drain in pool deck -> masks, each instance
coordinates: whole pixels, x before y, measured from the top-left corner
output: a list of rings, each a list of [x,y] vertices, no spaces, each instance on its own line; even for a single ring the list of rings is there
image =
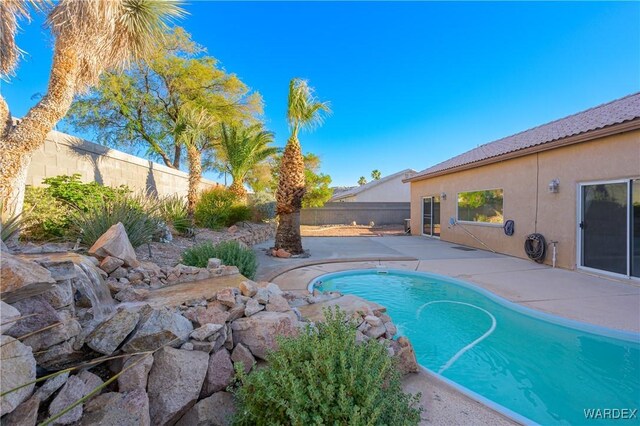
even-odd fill
[[[463,251],[476,251],[476,249],[462,246],[452,246],[451,248]]]

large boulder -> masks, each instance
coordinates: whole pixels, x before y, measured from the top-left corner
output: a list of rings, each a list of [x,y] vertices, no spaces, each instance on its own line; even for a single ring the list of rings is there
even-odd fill
[[[207,353],[199,351],[189,351],[166,347],[154,354],[154,362],[148,380],[148,391],[150,403],[150,409],[151,423],[155,425],[172,425],[186,413],[198,399],[207,371],[209,357]]]
[[[233,423],[231,420],[236,410],[233,395],[228,392],[217,392],[207,398],[203,399],[193,406],[178,422],[175,426],[227,426]]]
[[[58,309],[69,306],[73,303],[74,299],[74,293],[70,278],[66,280],[59,281],[51,287],[53,288],[42,295],[43,297],[53,308]]]
[[[246,374],[248,374],[256,363],[256,361],[254,357],[249,350],[242,343],[238,343],[234,349],[232,353],[231,358],[234,364],[241,363]]]
[[[141,314],[133,310],[125,309],[119,309],[113,316],[96,327],[86,338],[86,344],[95,351],[107,355],[111,355],[133,330],[138,323]]]
[[[78,321],[76,320],[71,311],[66,310],[57,312],[61,322],[47,329],[35,333],[23,339],[22,342],[32,348],[34,352],[40,352],[69,340],[79,335],[81,331],[81,327]]]
[[[200,395],[202,397],[209,396],[214,393],[226,389],[233,379],[234,370],[229,353],[226,349],[221,349],[210,356],[208,366],[206,377]]]
[[[127,358],[122,367],[122,373],[118,378],[118,391],[123,392],[130,391],[136,389],[146,389],[148,380],[148,376],[154,361],[153,355],[134,355]]]
[[[0,336],[0,391],[3,393],[20,386],[35,380],[36,376],[36,362],[32,353],[32,349],[10,336]],[[0,416],[4,415],[13,411],[32,394],[35,384],[31,384],[16,391],[0,397]]]
[[[16,320],[21,316],[20,312],[14,307],[0,300],[0,334],[4,334],[8,330],[14,325]]]
[[[21,300],[13,304],[13,307],[17,309],[21,314],[23,318],[12,324],[10,328],[5,334],[15,337],[20,337],[25,335],[45,328],[61,321],[60,317],[54,308],[44,299],[42,295],[40,295]]]
[[[149,403],[149,399],[144,389],[136,389],[129,392],[123,393],[110,392],[99,396],[87,403],[84,409],[85,413],[78,424],[80,426],[91,426],[95,425],[108,426],[150,426]]]
[[[137,329],[133,332],[133,336],[126,342],[122,349],[126,352],[140,352],[144,351],[155,350],[166,344],[173,346],[179,346],[186,341],[190,334],[193,330],[193,326],[189,320],[184,317],[165,308],[154,309],[141,320]]]
[[[339,297],[311,304],[297,307],[302,316],[312,322],[321,322],[325,320],[324,311],[325,308],[333,308],[337,307],[349,317],[354,316],[366,316],[384,312],[387,309],[378,304],[353,295],[346,295]]]
[[[108,229],[93,245],[89,250],[89,254],[99,259],[103,259],[109,256],[124,260],[124,266],[133,267],[138,267],[140,264],[136,256],[134,249],[129,240],[123,224],[119,222]]]
[[[419,366],[417,362],[415,352],[408,338],[402,336],[396,341],[392,341],[392,347],[394,348],[395,356],[397,360],[397,367],[401,374],[402,375],[419,372]]]
[[[266,312],[262,311],[257,313],[250,317],[239,318],[232,323],[233,339],[235,344],[241,343],[249,349],[253,355],[264,360],[268,352],[277,348],[276,336],[295,336],[298,332],[298,322],[294,313]]]
[[[46,292],[50,289],[55,282],[49,271],[36,263],[5,252],[3,252],[0,261],[0,275],[2,278],[0,281],[0,296],[4,302],[10,303]]]

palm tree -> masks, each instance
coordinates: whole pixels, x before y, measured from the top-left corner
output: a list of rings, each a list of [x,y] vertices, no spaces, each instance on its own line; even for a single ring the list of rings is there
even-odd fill
[[[361,176],[358,181],[358,185],[362,186],[366,184],[367,182],[366,178],[363,176]]]
[[[10,109],[0,94],[0,171],[0,198],[5,199],[3,214],[20,212],[22,208],[26,173],[33,152],[43,144],[48,133],[67,112],[75,95],[84,91],[96,84],[100,75],[106,70],[125,68],[130,62],[148,54],[173,20],[186,14],[179,5],[182,0],[60,0],[50,9],[50,0],[1,0],[0,8],[0,78],[7,78],[12,75],[21,53],[15,42],[18,19],[29,19],[30,6],[47,12],[46,22],[54,37],[54,54],[47,92],[16,124],[12,122]]]
[[[221,127],[221,138],[217,146],[218,160],[219,164],[218,168],[221,172],[229,174],[232,178],[232,183],[228,189],[242,199],[246,198],[247,192],[244,186],[245,181],[249,174],[258,165],[277,153],[279,149],[270,145],[273,141],[274,133],[263,130],[262,125],[258,124],[247,127],[240,127],[233,125],[227,125],[223,123]]]
[[[379,180],[381,177],[381,173],[378,169],[374,169],[371,173],[371,176],[373,180]]]
[[[311,88],[305,80],[295,78],[290,81],[288,100],[287,118],[291,131],[291,135],[287,143],[282,158],[278,186],[276,193],[277,211],[279,218],[279,223],[276,235],[275,247],[284,249],[293,254],[299,254],[303,252],[300,233],[300,211],[305,190],[305,166],[301,148],[298,138],[298,134],[301,129],[311,129],[321,124],[323,120],[323,113],[330,113],[328,102],[321,102],[316,99]]]

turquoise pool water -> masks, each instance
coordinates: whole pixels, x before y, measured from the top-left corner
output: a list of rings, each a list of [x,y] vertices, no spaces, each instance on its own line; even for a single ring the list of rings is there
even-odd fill
[[[639,424],[638,415],[631,419],[588,418],[584,410],[625,409],[640,409],[640,335],[601,328],[548,315],[519,306],[469,284],[436,275],[390,271],[384,273],[368,270],[324,275],[313,284],[322,291],[336,290],[346,294],[353,294],[386,306],[401,335],[406,335],[412,341],[420,364],[447,379],[533,422],[543,424]],[[632,417],[633,411],[610,411],[608,416]],[[597,416],[598,411],[592,411],[590,416]],[[604,418],[608,412],[600,411]]]

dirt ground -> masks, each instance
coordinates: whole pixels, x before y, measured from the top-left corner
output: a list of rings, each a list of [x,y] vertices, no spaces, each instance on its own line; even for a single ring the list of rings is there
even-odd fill
[[[313,226],[301,225],[301,235],[308,237],[345,237],[368,236],[389,236],[404,235],[404,227],[401,225],[392,225],[371,227],[367,226],[335,225]]]

